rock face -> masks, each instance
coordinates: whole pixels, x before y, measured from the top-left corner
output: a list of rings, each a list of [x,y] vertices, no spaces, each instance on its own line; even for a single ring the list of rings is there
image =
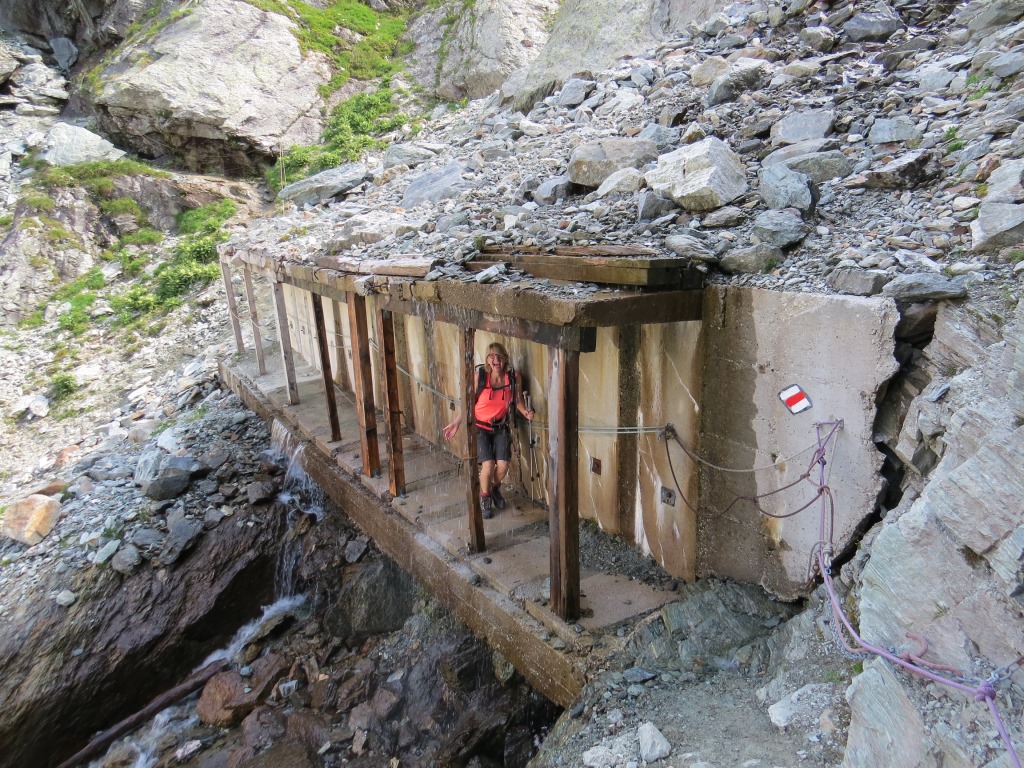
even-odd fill
[[[52,165],[59,166],[88,162],[117,160],[124,156],[125,152],[116,148],[108,141],[86,129],[60,122],[53,126],[43,142],[40,158]]]
[[[641,50],[670,34],[682,30],[689,21],[705,18],[726,4],[714,0],[686,3],[662,0],[651,3],[638,0],[568,0],[561,4],[547,44],[539,56],[525,71],[512,78],[502,87],[502,96],[518,109],[527,109],[576,72],[609,66],[617,57]]]
[[[450,101],[483,97],[497,90],[512,72],[527,66],[544,48],[548,38],[547,20],[557,12],[558,4],[555,0],[479,0],[469,5],[457,0],[450,0],[433,8],[428,8],[410,23],[407,36],[416,46],[410,57],[410,70],[417,82],[442,99]]]
[[[120,144],[144,156],[154,158],[169,157],[188,168],[240,175],[259,171],[262,164],[270,162],[278,150],[317,142],[321,132],[323,102],[316,89],[330,78],[329,66],[315,53],[302,53],[286,18],[237,0],[209,0],[193,7],[190,13],[160,29],[152,39],[130,45],[102,70],[91,103],[105,132]]]
[[[0,529],[0,533],[15,540],[31,546],[39,543],[49,534],[57,520],[60,509],[60,502],[49,496],[33,494],[13,504],[5,511]]]

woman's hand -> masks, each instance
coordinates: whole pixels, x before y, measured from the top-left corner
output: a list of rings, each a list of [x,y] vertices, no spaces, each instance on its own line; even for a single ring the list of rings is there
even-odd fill
[[[461,423],[461,417],[444,427],[443,432],[443,436],[446,441],[450,441],[457,432]]]

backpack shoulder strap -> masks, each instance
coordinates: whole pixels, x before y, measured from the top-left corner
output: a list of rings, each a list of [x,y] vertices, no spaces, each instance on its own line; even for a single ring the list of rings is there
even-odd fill
[[[478,398],[486,386],[487,369],[485,365],[478,365],[476,369],[477,371],[477,376],[476,395]]]

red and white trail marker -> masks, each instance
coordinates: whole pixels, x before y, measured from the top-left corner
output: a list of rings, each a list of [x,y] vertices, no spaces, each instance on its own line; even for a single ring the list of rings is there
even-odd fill
[[[798,414],[811,408],[812,404],[807,395],[799,385],[793,385],[784,389],[779,393],[779,397],[792,414]]]

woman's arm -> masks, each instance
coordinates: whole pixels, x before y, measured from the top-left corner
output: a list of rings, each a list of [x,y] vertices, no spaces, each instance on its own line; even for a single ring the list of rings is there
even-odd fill
[[[518,411],[528,420],[532,421],[535,415],[535,411],[527,406],[524,393],[522,387],[521,374],[517,371],[515,371],[517,399],[516,406]]]
[[[451,440],[458,431],[463,419],[463,412],[460,407],[457,412],[456,417],[453,421],[444,427],[443,432],[443,436],[446,441]]]

